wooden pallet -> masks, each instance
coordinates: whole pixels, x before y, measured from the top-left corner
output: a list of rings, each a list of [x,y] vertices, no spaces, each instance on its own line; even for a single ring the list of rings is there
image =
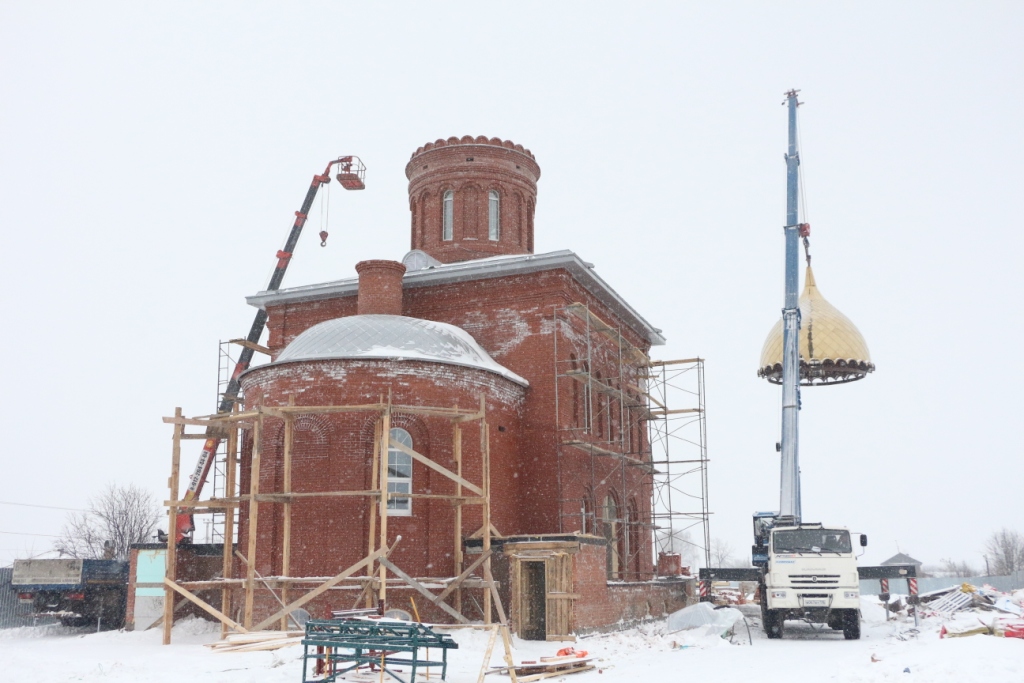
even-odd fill
[[[527,683],[552,677],[584,672],[597,668],[592,662],[596,661],[595,657],[580,658],[573,656],[566,657],[547,657],[535,664],[520,664],[515,667],[516,676],[521,683]],[[487,673],[499,673],[508,674],[509,667],[496,667]]]

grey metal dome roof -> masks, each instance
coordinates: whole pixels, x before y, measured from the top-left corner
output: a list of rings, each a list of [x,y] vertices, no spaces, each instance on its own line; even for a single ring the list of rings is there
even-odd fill
[[[307,360],[346,359],[383,359],[428,361],[481,369],[498,374],[523,386],[528,386],[529,382],[493,360],[466,331],[449,324],[402,316],[386,315],[357,315],[328,320],[313,326],[300,334],[284,349],[273,363],[280,363]]]

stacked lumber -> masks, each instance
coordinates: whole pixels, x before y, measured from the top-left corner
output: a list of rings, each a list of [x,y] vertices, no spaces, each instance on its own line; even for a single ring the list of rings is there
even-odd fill
[[[217,652],[240,652],[267,651],[300,644],[306,632],[302,631],[273,631],[269,632],[233,633],[227,635],[223,640],[205,645]]]

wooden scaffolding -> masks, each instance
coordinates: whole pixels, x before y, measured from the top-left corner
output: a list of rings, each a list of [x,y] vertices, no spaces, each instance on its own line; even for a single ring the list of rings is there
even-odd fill
[[[166,556],[163,643],[170,644],[176,600],[186,599],[222,623],[222,636],[278,628],[286,631],[291,613],[332,588],[346,585],[361,588],[353,607],[362,602],[368,607],[387,603],[388,586],[409,586],[461,625],[471,625],[462,610],[464,587],[483,590],[483,628],[492,628],[491,647],[499,633],[504,641],[507,666],[512,666],[508,620],[491,571],[491,541],[496,531],[491,523],[489,426],[486,417],[486,399],[483,394],[474,409],[396,405],[383,397],[378,403],[355,405],[296,406],[292,396],[285,406],[256,406],[249,410],[196,417],[184,417],[180,408],[163,422],[173,425],[171,468],[167,505],[170,534]],[[376,414],[370,489],[359,490],[300,492],[292,490],[292,468],[295,420],[301,416],[360,413]],[[368,555],[333,577],[291,577],[292,505],[297,499],[361,496],[367,500],[369,516]],[[447,500],[454,506],[453,551],[454,577],[430,577],[429,582],[446,584],[439,594],[425,587],[426,579],[412,577],[389,559],[401,536],[388,546],[388,501],[393,498]],[[223,565],[221,578],[199,581],[177,581],[177,549],[173,533],[179,512],[198,514],[222,513]],[[224,496],[186,502],[178,497],[182,440],[205,439],[212,434],[227,440]],[[451,423],[451,451],[456,465],[455,472],[389,437],[393,414],[442,417]],[[388,449],[396,449],[455,483],[455,494],[388,492]],[[261,505],[283,505],[281,577],[263,577],[256,571]],[[281,491],[261,491],[260,467],[267,422],[283,421],[283,483]],[[472,537],[482,538],[482,553],[467,566],[463,550],[463,506],[481,505],[483,525]],[[467,423],[478,423],[481,481],[476,484],[463,476],[463,428]],[[242,432],[251,432],[250,484],[248,493],[237,492]],[[281,609],[254,625],[254,600],[258,590],[270,591]],[[235,513],[246,502],[247,544],[245,555],[233,548]],[[196,592],[221,590],[221,610],[199,597]],[[236,594],[242,595],[241,622],[230,617]],[[236,558],[245,566],[244,578],[234,578]],[[188,432],[186,427],[198,427],[202,431]],[[454,607],[445,602],[451,595]]]

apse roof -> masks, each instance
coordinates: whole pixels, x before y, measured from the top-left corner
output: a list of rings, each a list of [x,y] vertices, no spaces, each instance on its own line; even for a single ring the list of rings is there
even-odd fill
[[[418,257],[418,252],[410,252],[404,260],[408,269],[403,279],[403,288],[410,288],[465,281],[481,280],[564,268],[586,289],[653,345],[663,345],[666,341],[660,329],[654,327],[648,322],[595,272],[593,264],[586,262],[569,249],[542,254],[506,255],[447,264],[429,263],[435,259]],[[273,292],[264,291],[246,298],[249,304],[261,308],[271,305],[312,301],[355,295],[358,289],[358,277],[351,277],[330,282],[283,289]]]
[[[278,355],[273,364],[301,361],[339,359],[371,359],[416,360],[449,364],[480,369],[495,373],[523,386],[529,386],[528,381],[493,360],[468,332],[449,324],[402,316],[386,315],[357,315],[328,320],[313,326],[301,333]]]

